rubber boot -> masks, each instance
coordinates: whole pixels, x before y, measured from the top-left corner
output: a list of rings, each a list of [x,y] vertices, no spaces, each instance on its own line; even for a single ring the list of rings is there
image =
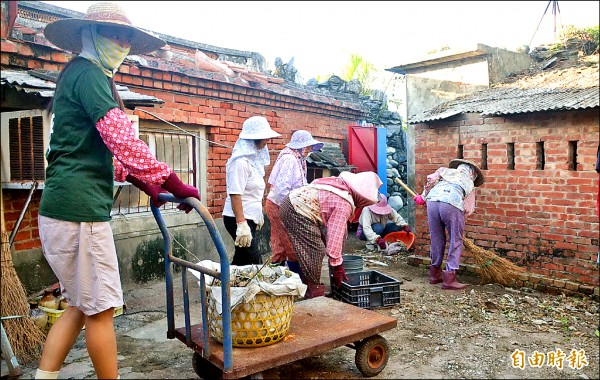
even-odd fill
[[[454,271],[450,271],[444,270],[442,274],[443,278],[443,280],[442,289],[453,290],[458,290],[463,289],[468,286],[466,285],[468,284],[463,284],[458,282],[456,279],[456,274]]]
[[[438,267],[431,265],[429,269],[429,283],[432,284],[437,284],[443,282],[442,271],[441,267],[439,265]]]
[[[323,296],[325,295],[325,285],[321,284],[307,283],[307,290],[304,296],[304,299],[308,299]]]

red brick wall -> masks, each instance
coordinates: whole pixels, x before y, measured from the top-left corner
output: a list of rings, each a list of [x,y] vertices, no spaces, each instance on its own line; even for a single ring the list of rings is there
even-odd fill
[[[463,144],[464,157],[480,165],[482,161],[482,144],[488,144],[488,170],[484,170],[485,183],[477,189],[476,211],[466,220],[465,235],[482,248],[490,249],[528,269],[529,273],[552,278],[598,286],[599,278],[596,259],[599,249],[599,227],[596,203],[598,188],[598,174],[594,171],[599,140],[599,117],[597,109],[576,111],[546,112],[504,117],[481,117],[477,115],[468,115],[436,123],[416,125],[415,159],[416,173],[416,191],[420,193],[426,181],[426,176],[458,156],[458,145]],[[417,254],[425,256],[429,254],[429,233],[425,208],[418,207],[416,217],[417,240],[415,245]],[[577,141],[577,171],[568,169],[568,141]],[[544,141],[545,155],[545,170],[536,170],[536,142]],[[507,143],[515,143],[515,170],[507,170]],[[473,262],[465,251],[462,262]]]
[[[41,243],[39,239],[39,234],[37,221],[39,205],[41,194],[41,190],[36,190],[33,195],[20,224],[14,239],[13,247],[15,251],[27,250],[37,248],[41,248]],[[25,206],[29,190],[23,190],[3,189],[2,193],[4,212],[4,218],[5,226],[2,228],[11,234]]]
[[[275,92],[273,88],[261,89],[211,73],[204,73],[191,69],[182,72],[123,64],[115,78],[116,82],[127,86],[134,91],[162,99],[166,103],[146,110],[172,123],[184,123],[190,127],[206,128],[208,140],[214,141],[233,146],[241,129],[244,119],[254,115],[264,115],[276,131],[282,134],[282,138],[274,139],[268,144],[271,151],[280,150],[289,140],[291,133],[298,129],[308,129],[316,139],[343,144],[346,139],[348,125],[366,117],[356,104],[338,101],[324,96],[314,96],[292,90]],[[37,44],[1,39],[0,63],[6,68],[17,69],[39,68],[58,71],[72,57],[59,50]],[[215,218],[220,218],[225,198],[225,164],[232,150],[210,144],[206,168],[199,168],[207,172],[207,199],[202,201]],[[21,224],[14,246],[16,251],[41,247],[37,230],[37,212],[41,191],[37,191]],[[4,190],[3,195],[7,231],[11,231],[22,209],[28,194],[27,190]],[[141,119],[155,120],[151,115],[136,111]],[[272,151],[272,163],[277,156]]]

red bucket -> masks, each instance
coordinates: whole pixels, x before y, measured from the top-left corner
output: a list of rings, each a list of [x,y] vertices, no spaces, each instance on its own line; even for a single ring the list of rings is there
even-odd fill
[[[393,232],[388,234],[384,237],[384,241],[388,244],[390,244],[394,242],[401,241],[406,245],[407,249],[409,249],[413,246],[415,239],[415,235],[411,232],[401,231],[397,231],[399,232]]]

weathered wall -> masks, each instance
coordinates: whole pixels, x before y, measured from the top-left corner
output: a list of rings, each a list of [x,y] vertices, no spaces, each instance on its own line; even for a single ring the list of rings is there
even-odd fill
[[[357,102],[337,100],[331,96],[304,92],[300,89],[253,86],[217,73],[202,72],[193,68],[153,67],[141,66],[126,60],[115,77],[116,82],[129,87],[136,92],[154,96],[165,101],[163,105],[148,110],[171,123],[185,123],[187,128],[204,130],[207,139],[233,147],[245,119],[254,115],[265,115],[275,131],[282,134],[281,138],[270,140],[271,163],[295,130],[308,129],[316,139],[343,144],[347,137],[347,126],[367,117],[366,112]],[[147,279],[161,274],[162,268],[155,263],[160,236],[151,214],[135,218],[135,228],[129,221],[113,220],[113,226],[123,281],[143,282]],[[37,226],[37,214],[41,190],[37,190],[34,195],[21,224],[13,248],[13,261],[22,281],[30,292],[55,281],[42,255]],[[59,70],[72,57],[64,51],[40,44],[9,39],[6,32],[5,3],[3,0],[2,31],[0,62],[5,68]],[[232,150],[210,144],[205,167],[198,168],[206,180],[206,196],[203,202],[218,224],[222,225],[220,218],[226,196],[225,187],[225,164]],[[198,259],[215,258],[216,252],[206,229],[200,221],[177,211],[164,212],[172,221],[174,229],[189,250],[198,253]],[[3,228],[11,232],[28,196],[28,191],[4,189],[3,196],[6,224]],[[268,251],[268,225],[260,231],[259,244]],[[221,229],[224,241],[229,251],[233,252],[233,243],[225,230]],[[155,118],[141,112],[135,112],[140,118],[140,125]],[[152,263],[149,268],[143,262]]]
[[[596,262],[599,246],[599,226],[595,205],[598,176],[594,169],[599,138],[599,120],[598,109],[541,113],[500,117],[481,117],[477,115],[465,115],[430,124],[417,124],[415,145],[416,191],[421,192],[426,181],[426,176],[458,155],[458,144],[464,145],[464,158],[482,164],[482,144],[488,144],[488,170],[484,170],[485,184],[477,189],[477,201],[475,213],[466,221],[465,234],[481,247],[493,250],[526,268],[530,274],[520,279],[538,289],[553,292],[576,292],[587,294],[598,292],[599,276]],[[429,253],[429,234],[425,209],[419,206],[416,213],[416,255],[427,257]],[[577,171],[568,170],[568,141],[577,141]],[[543,141],[545,149],[545,170],[536,170],[536,143]],[[507,143],[515,143],[515,170],[507,170]],[[472,262],[465,252],[464,263]]]

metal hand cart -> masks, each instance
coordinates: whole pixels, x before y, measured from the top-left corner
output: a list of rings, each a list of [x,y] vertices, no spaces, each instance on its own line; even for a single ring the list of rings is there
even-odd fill
[[[320,297],[295,302],[288,337],[274,344],[260,347],[232,347],[230,296],[230,276],[228,256],[221,236],[211,215],[202,203],[194,198],[178,199],[169,194],[163,193],[158,195],[161,201],[184,203],[193,207],[200,215],[204,221],[220,257],[221,273],[173,256],[171,239],[159,209],[152,205],[151,209],[165,241],[166,300],[167,312],[167,339],[176,338],[194,350],[192,364],[197,376],[207,379],[221,378],[226,379],[236,379],[259,374],[264,371],[343,346],[356,349],[355,360],[356,366],[363,375],[371,377],[380,373],[386,366],[390,350],[386,339],[378,334],[397,327],[397,319],[385,315],[326,297]],[[206,295],[206,282],[204,276],[200,275],[201,323],[191,326],[189,292],[187,282],[187,268],[221,279],[223,338],[222,344],[209,336],[208,319],[208,301]],[[181,266],[183,302],[185,327],[175,328],[173,281],[173,265]]]

